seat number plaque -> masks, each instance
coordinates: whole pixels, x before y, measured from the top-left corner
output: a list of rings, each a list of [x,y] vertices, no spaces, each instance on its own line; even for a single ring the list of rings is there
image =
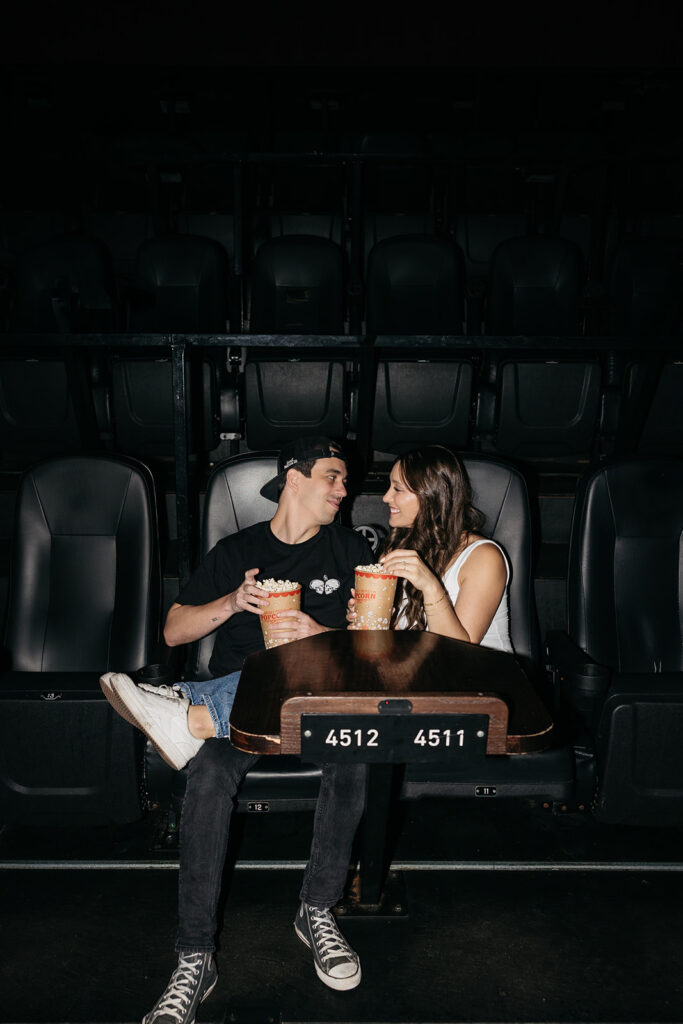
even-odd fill
[[[301,715],[301,753],[304,758],[318,763],[348,761],[398,763],[406,762],[455,761],[462,763],[479,760],[485,756],[488,728],[488,715],[454,714],[307,714]]]

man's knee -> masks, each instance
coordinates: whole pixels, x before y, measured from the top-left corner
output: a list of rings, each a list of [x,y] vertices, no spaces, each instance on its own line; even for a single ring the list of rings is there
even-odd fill
[[[202,790],[224,791],[236,790],[250,765],[250,759],[236,750],[227,739],[209,739],[202,746],[189,765],[187,791]]]

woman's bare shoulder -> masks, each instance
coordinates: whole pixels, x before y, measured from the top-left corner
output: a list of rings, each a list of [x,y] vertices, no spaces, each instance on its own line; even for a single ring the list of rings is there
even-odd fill
[[[472,533],[464,550],[477,546],[470,552],[460,570],[460,576],[463,580],[467,573],[474,570],[478,574],[484,572],[494,575],[502,574],[504,577],[507,573],[507,564],[504,556],[499,546],[483,536]],[[487,541],[484,543],[477,543],[481,541]]]

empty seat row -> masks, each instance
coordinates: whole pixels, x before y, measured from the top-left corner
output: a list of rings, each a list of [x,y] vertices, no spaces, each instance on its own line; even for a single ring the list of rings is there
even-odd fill
[[[465,455],[476,503],[487,516],[484,531],[504,546],[511,563],[511,633],[517,657],[555,707],[557,745],[537,755],[492,757],[476,767],[431,764],[409,766],[403,782],[402,796],[475,796],[483,783],[495,795],[582,802],[608,823],[679,824],[683,801],[683,709],[679,556],[683,508],[683,459],[663,458],[616,460],[588,473],[580,490],[572,529],[567,632],[550,638],[548,647],[556,689],[548,689],[540,657],[531,580],[532,523],[525,484],[517,469],[499,460]],[[0,822],[131,821],[143,814],[139,788],[142,760],[139,734],[111,712],[97,686],[97,675],[108,669],[136,672],[153,659],[159,634],[158,559],[154,488],[145,469],[130,461],[103,457],[48,460],[25,475],[18,497],[6,642],[10,663],[0,674]],[[204,553],[220,538],[272,514],[259,497],[259,487],[274,471],[276,456],[251,452],[217,465],[206,492],[201,548]],[[282,762],[274,756],[252,783],[268,802],[275,799]],[[382,499],[365,493],[351,525],[364,530]],[[198,677],[205,671],[212,637],[189,653],[188,671]],[[287,807],[296,793],[298,766],[289,764],[285,775]],[[310,768],[304,767],[301,782],[306,799],[312,801]]]
[[[229,440],[231,451],[267,449],[304,432],[323,432],[331,436],[352,438],[381,461],[421,443],[441,443],[533,461],[564,460],[583,461],[616,451],[683,451],[683,363],[671,349],[530,350],[523,345],[474,351],[424,343],[425,339],[384,338],[367,343],[291,348],[282,345],[187,347],[185,400],[190,454],[207,455]],[[101,450],[120,451],[145,459],[172,458],[176,453],[172,360],[167,347],[125,349],[115,345],[60,351],[36,348],[29,357],[14,348],[0,349],[0,445],[5,468],[20,467],[48,454]]]
[[[523,345],[477,350],[440,345],[439,339],[379,337],[373,347],[366,343],[305,347],[267,344],[219,346],[187,349],[185,400],[191,454],[209,453],[231,440],[231,450],[271,448],[305,431],[352,438],[381,460],[421,443],[439,443],[531,460],[586,460],[616,451],[683,451],[683,363],[672,349],[530,349]],[[167,346],[119,348],[115,345],[60,351],[37,347],[29,357],[15,348],[0,349],[0,443],[5,467],[24,465],[47,454],[104,449],[124,452],[147,460],[174,456],[176,448],[172,362]]]
[[[328,238],[302,234],[274,237],[261,244],[243,279],[231,272],[227,253],[217,240],[189,234],[150,239],[139,245],[134,279],[123,287],[115,275],[110,252],[101,241],[83,236],[62,236],[24,253],[15,271],[6,314],[10,331],[89,332],[122,330],[140,332],[240,333],[247,324],[251,333],[344,334],[360,311],[368,334],[578,335],[582,333],[655,336],[681,333],[680,281],[683,240],[653,237],[629,241],[615,252],[608,285],[603,294],[587,302],[585,264],[578,244],[567,238],[540,236],[511,237],[499,243],[492,253],[487,280],[467,278],[463,250],[452,238],[430,234],[400,235],[379,240],[370,251],[362,274],[350,268],[342,247]]]

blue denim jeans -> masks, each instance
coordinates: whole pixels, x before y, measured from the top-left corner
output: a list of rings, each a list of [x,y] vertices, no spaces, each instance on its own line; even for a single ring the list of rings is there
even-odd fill
[[[237,671],[225,676],[210,680],[199,682],[186,682],[178,684],[177,688],[189,699],[193,705],[205,705],[210,713],[217,738],[225,738],[229,737],[229,718],[241,673]]]
[[[177,952],[210,952],[214,950],[218,905],[232,813],[237,792],[246,773],[259,757],[239,751],[226,739],[208,739],[190,762],[180,828],[179,924],[176,948]],[[348,871],[352,844],[365,804],[367,769],[365,764],[323,765],[320,789],[315,812],[311,850],[299,897],[309,904],[326,908],[334,906],[342,896]],[[220,718],[224,711],[217,711],[220,704],[233,703],[228,696],[223,702],[217,695],[218,687],[210,694],[214,708]],[[204,683],[184,685],[197,688],[197,697],[208,685]]]

